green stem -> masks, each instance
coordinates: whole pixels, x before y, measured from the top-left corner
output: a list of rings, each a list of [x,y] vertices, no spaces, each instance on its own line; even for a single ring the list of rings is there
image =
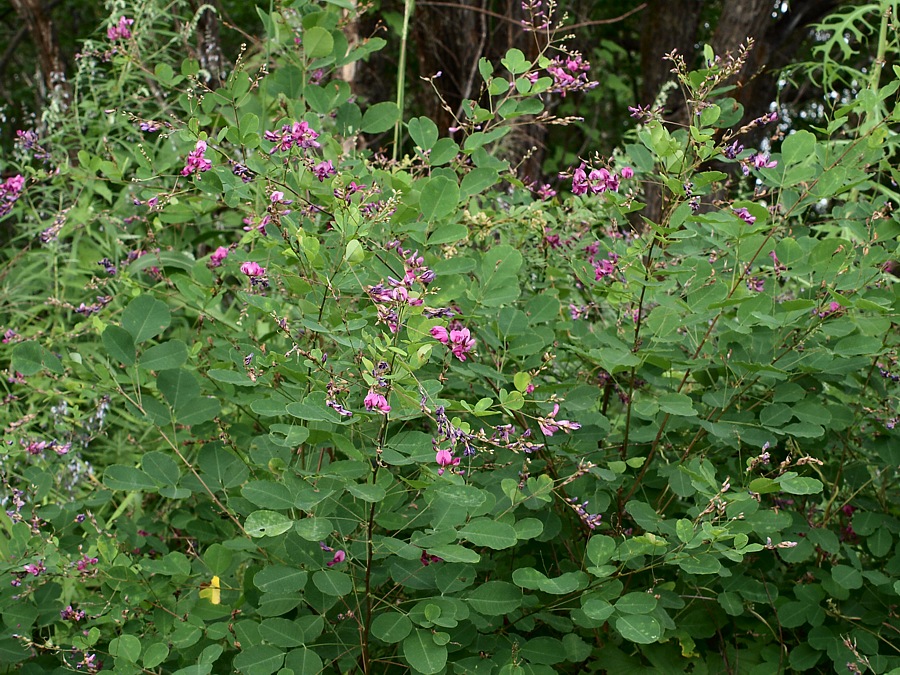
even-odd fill
[[[399,110],[399,117],[394,127],[393,160],[397,161],[400,150],[400,138],[404,107],[406,61],[409,29],[409,22],[414,8],[415,0],[404,0],[404,15],[401,36],[400,52],[397,77],[397,106]]]

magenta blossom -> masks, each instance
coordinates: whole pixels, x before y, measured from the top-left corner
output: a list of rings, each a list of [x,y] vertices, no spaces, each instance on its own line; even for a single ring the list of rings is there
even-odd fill
[[[450,340],[449,333],[446,327],[440,326],[434,326],[430,332],[433,337],[443,344],[448,344]]]
[[[265,276],[266,270],[257,263],[249,260],[241,265],[240,270],[242,273],[252,278],[255,277]]]
[[[343,550],[339,550],[334,553],[333,559],[327,563],[327,567],[331,567],[340,563],[344,562],[346,558],[346,554]]]
[[[370,390],[364,400],[364,405],[368,411],[376,410],[384,415],[390,412],[391,408],[383,394],[379,393],[374,390]]]
[[[279,132],[265,131],[264,138],[276,144],[270,151],[271,154],[277,151],[288,151],[295,145],[301,148],[316,148],[321,146],[315,139],[318,137],[318,133],[311,129],[306,121],[296,122],[289,125],[283,125]]]
[[[556,416],[559,410],[559,405],[555,404],[552,412],[546,417],[539,417],[537,420],[542,433],[547,436],[551,436],[557,431],[562,430],[567,433],[581,428],[581,423],[573,422],[566,420],[557,420]]]
[[[450,450],[446,449],[439,449],[436,453],[435,462],[441,467],[438,471],[439,476],[444,474],[445,467],[449,467],[458,466],[460,462],[460,458],[453,456]]]
[[[130,19],[124,16],[121,16],[116,26],[110,26],[107,30],[107,36],[109,40],[124,39],[128,39],[132,37],[130,26],[134,24],[134,19]]]
[[[202,140],[198,140],[193,151],[189,153],[186,164],[181,173],[184,177],[199,172],[204,172],[210,170],[212,166],[211,161],[205,158],[204,155],[207,148],[207,143]]]
[[[220,266],[229,254],[229,249],[223,246],[219,246],[216,250],[210,257],[209,266],[215,268]]]
[[[312,168],[312,172],[320,182],[322,182],[331,176],[337,174],[330,159],[318,163]]]
[[[747,208],[740,208],[738,209],[733,209],[733,213],[740,218],[745,221],[748,225],[752,225],[757,218],[750,213]]]
[[[634,176],[634,172],[632,168],[627,166],[620,169],[620,174],[623,179],[629,179]]]
[[[465,328],[455,330],[451,330],[449,336],[452,353],[461,361],[466,361],[466,355],[474,348],[475,340],[471,338],[469,329]]]
[[[22,175],[17,175],[9,178],[0,185],[0,218],[6,215],[12,210],[13,204],[17,201],[26,181]]]

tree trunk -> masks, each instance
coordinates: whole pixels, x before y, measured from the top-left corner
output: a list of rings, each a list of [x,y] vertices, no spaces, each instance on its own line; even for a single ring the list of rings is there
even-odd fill
[[[43,107],[52,96],[64,110],[68,107],[71,94],[60,55],[51,20],[43,10],[40,0],[11,0],[12,5],[27,28],[37,49],[43,90],[39,96],[39,107]]]

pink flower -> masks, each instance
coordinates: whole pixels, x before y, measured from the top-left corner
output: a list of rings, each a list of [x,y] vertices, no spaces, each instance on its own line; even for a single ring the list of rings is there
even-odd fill
[[[769,160],[769,154],[759,153],[752,157],[752,162],[755,168],[759,169],[764,168],[771,168],[776,167],[778,162],[774,160]]]
[[[634,175],[634,170],[630,167],[626,166],[621,169],[620,174],[623,179],[631,179]]]
[[[263,276],[266,272],[266,270],[255,262],[249,261],[242,264],[240,268],[241,272],[250,277],[256,277]]]
[[[470,335],[470,331],[466,328],[456,330],[452,330],[449,335],[452,346],[451,351],[460,361],[466,361],[466,354],[470,352],[474,347],[475,341]]]
[[[229,254],[229,249],[223,246],[219,246],[216,250],[210,257],[209,266],[214,268],[221,266],[222,262],[226,259]]]
[[[333,559],[327,563],[327,567],[331,567],[337,564],[344,562],[346,558],[346,554],[343,550],[339,550],[334,553]]]
[[[134,20],[123,16],[121,16],[116,26],[110,26],[107,31],[107,36],[109,40],[124,39],[128,39],[132,37],[132,34],[129,27],[134,24]]]
[[[542,433],[547,436],[551,436],[557,431],[562,430],[567,433],[581,428],[581,423],[573,422],[566,420],[559,420],[555,419],[559,409],[559,405],[555,404],[552,412],[546,417],[539,417],[537,421]]]
[[[364,405],[368,411],[376,410],[384,414],[390,412],[391,408],[384,395],[373,390],[370,390],[364,400]]]
[[[194,173],[207,171],[211,169],[212,165],[211,161],[205,158],[204,154],[207,148],[207,143],[202,140],[198,140],[193,151],[188,156],[186,164],[181,173],[184,177]]]
[[[445,467],[452,466],[457,466],[460,462],[460,458],[453,456],[450,450],[446,449],[439,449],[436,453],[435,462],[441,467],[438,471],[438,475],[443,475]]]
[[[430,332],[432,336],[440,342],[445,345],[449,343],[450,339],[448,331],[445,327],[441,326],[434,326]]]
[[[7,179],[7,180],[0,184],[0,218],[6,215],[12,210],[13,204],[17,201],[26,181],[22,175],[17,175]]]

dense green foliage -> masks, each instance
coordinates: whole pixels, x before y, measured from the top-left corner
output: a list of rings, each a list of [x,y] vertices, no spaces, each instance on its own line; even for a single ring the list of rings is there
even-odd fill
[[[536,60],[511,49],[499,63],[477,63],[482,89],[452,135],[424,116],[406,119],[391,100],[360,105],[337,72],[384,46],[378,38],[348,48],[341,2],[308,1],[258,12],[269,38],[263,51],[247,53],[221,88],[210,91],[153,2],[129,21],[111,16],[109,44],[82,55],[71,113],[44,138],[23,135],[2,202],[12,234],[2,278],[6,423],[0,469],[6,501],[0,534],[1,665],[15,672],[220,673],[647,673],[900,672],[898,469],[898,287],[890,271],[897,254],[895,101],[900,72],[871,75],[864,92],[818,129],[795,131],[775,114],[741,128],[729,81],[745,55],[705,55],[705,70],[672,61],[693,124],[674,131],[652,110],[638,110],[630,141],[612,158],[594,157],[568,170],[566,195],[519,183],[493,151],[513,126],[542,113],[549,98],[591,84],[583,64],[552,38]],[[396,160],[360,149],[359,138],[395,130],[415,149]],[[664,195],[659,223],[641,217],[648,185]],[[774,130],[769,148],[743,148],[743,139],[761,126]]]

